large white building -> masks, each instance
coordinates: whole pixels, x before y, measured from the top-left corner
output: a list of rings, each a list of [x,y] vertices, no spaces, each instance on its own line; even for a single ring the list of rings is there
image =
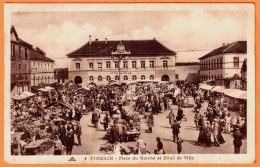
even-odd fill
[[[243,62],[246,57],[247,53],[247,42],[245,41],[238,41],[233,43],[224,45],[212,51],[199,59],[200,61],[200,80],[203,81],[219,79],[224,78],[237,78],[242,77],[240,73]]]
[[[114,41],[110,41],[106,39],[103,41],[91,41],[91,35],[87,44],[86,44],[75,51],[67,55],[69,59],[69,80],[71,80],[75,83],[81,83],[86,84],[91,83],[102,84],[106,84],[113,80],[119,83],[125,83],[136,80],[155,80],[175,82],[175,65],[176,53],[166,47],[155,39],[151,40],[134,40]]]
[[[176,74],[175,76],[176,80],[182,81],[195,82],[199,82],[199,78],[198,74],[200,69],[200,63],[198,62],[179,62],[177,63],[176,61]]]
[[[31,86],[39,86],[40,84],[44,84],[44,85],[53,83],[55,82],[54,75],[54,60],[51,59],[45,56],[45,54],[42,50],[37,47],[37,48],[32,50],[31,55],[30,67],[31,69]]]

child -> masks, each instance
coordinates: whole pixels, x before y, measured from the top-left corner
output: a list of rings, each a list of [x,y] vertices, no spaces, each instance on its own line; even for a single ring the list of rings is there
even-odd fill
[[[177,142],[177,148],[178,154],[180,154],[182,150],[182,142],[184,142],[180,137]]]

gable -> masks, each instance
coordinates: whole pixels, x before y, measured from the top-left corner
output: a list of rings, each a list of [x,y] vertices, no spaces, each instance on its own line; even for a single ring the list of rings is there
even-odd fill
[[[18,41],[18,40],[14,32],[12,30],[11,35],[11,41],[19,42]]]

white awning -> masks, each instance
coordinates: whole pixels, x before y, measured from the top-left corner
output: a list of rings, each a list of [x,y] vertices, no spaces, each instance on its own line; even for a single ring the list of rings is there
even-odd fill
[[[220,86],[216,86],[212,89],[211,90],[211,91],[220,93],[224,93],[226,89],[224,87]]]
[[[201,89],[207,90],[211,90],[213,87],[214,86],[203,84],[202,84],[198,87]]]
[[[224,93],[226,95],[234,98],[241,99],[247,99],[247,91],[245,91],[237,89],[226,89]]]

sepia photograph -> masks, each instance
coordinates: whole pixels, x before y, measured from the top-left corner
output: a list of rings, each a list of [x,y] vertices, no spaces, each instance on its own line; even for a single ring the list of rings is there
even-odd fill
[[[252,163],[255,159],[255,128],[254,61],[255,57],[254,26],[254,6],[250,4],[172,4],[31,4],[5,4],[5,149],[5,160],[9,163],[134,163],[144,162],[177,163]],[[28,156],[32,162],[27,161]]]

